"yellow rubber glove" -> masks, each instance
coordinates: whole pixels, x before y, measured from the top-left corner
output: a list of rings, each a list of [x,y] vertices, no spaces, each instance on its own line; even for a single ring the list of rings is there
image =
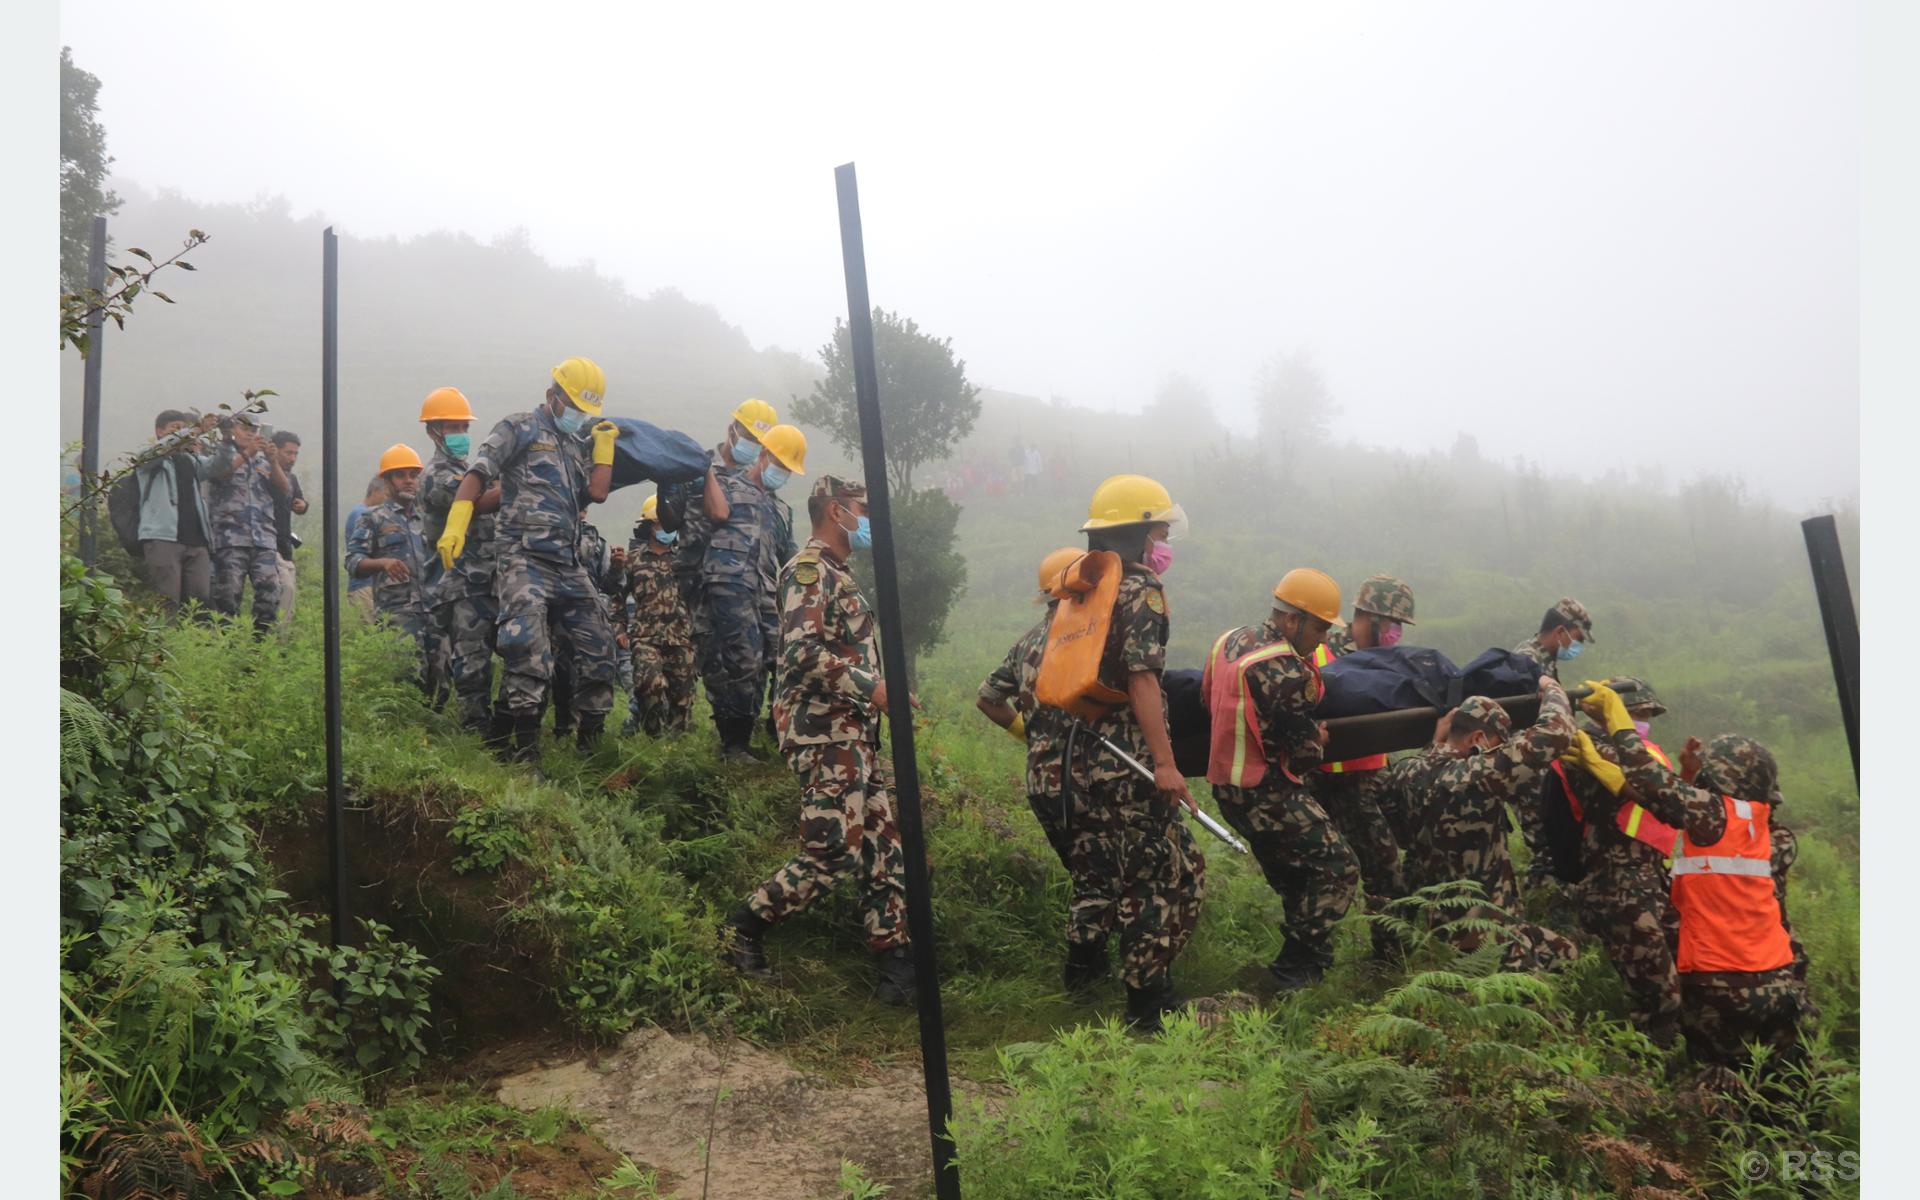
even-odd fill
[[[1575,743],[1561,758],[1562,763],[1582,769],[1606,788],[1610,795],[1617,796],[1625,785],[1624,773],[1620,768],[1600,755],[1586,732],[1578,730]]]
[[[455,561],[463,552],[466,535],[473,513],[474,503],[468,500],[457,500],[450,506],[443,534],[435,545],[444,569],[451,570]]]
[[[1026,739],[1026,725],[1023,714],[1016,713],[1014,720],[1004,728],[1006,733],[1010,736],[1024,743]]]
[[[602,421],[593,426],[591,433],[592,446],[591,451],[591,460],[594,465],[612,465],[615,457],[615,446],[619,431],[619,427],[610,421]]]
[[[1591,690],[1591,694],[1581,700],[1581,708],[1603,722],[1609,735],[1632,729],[1633,723],[1624,703],[1615,691],[1603,682],[1589,680],[1584,683]]]

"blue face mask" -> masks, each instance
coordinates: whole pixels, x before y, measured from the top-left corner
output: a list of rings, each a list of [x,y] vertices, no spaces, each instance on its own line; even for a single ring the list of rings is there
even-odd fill
[[[468,457],[471,447],[471,440],[470,435],[463,433],[445,435],[442,440],[445,450],[449,456],[463,460]]]
[[[678,539],[677,531],[671,532],[656,528],[653,532],[654,539],[662,545],[674,545]]]
[[[570,435],[581,433],[593,419],[592,415],[568,405],[555,418],[555,422],[561,431]]]
[[[791,471],[771,462],[762,470],[761,481],[769,491],[778,491],[791,477]]]
[[[850,548],[863,550],[870,549],[872,545],[870,518],[866,515],[859,515],[857,519],[857,526],[849,532]]]
[[[730,453],[735,464],[742,467],[750,467],[757,461],[760,453],[760,447],[752,441],[745,439],[739,439],[732,443]]]
[[[1570,662],[1579,657],[1584,645],[1582,641],[1574,640],[1567,647],[1557,652],[1557,660],[1564,662]]]

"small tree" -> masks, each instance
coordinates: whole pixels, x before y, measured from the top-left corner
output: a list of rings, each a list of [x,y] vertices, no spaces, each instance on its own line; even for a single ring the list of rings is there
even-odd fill
[[[950,339],[937,339],[921,331],[915,322],[876,308],[873,317],[880,406],[886,429],[886,466],[892,517],[892,535],[898,561],[904,648],[910,665],[943,639],[946,616],[965,588],[966,561],[954,548],[960,507],[936,489],[914,492],[913,475],[916,466],[945,458],[972,429],[980,413],[979,389],[966,380],[964,361],[954,358]],[[857,455],[861,442],[848,326],[837,319],[833,337],[820,351],[827,371],[809,396],[796,399],[792,409],[795,420],[818,426],[843,450]],[[863,586],[871,586],[870,564],[858,567]]]
[[[108,165],[114,160],[106,152],[106,133],[97,118],[97,99],[101,80],[73,64],[69,47],[62,47],[60,61],[61,86],[60,165],[60,252],[61,292],[75,294],[85,289],[92,220],[97,216],[114,214],[122,201],[105,187]]]
[[[1290,466],[1296,455],[1327,441],[1331,420],[1340,410],[1316,364],[1305,351],[1275,355],[1262,366],[1255,379],[1255,397],[1260,445],[1283,467]]]

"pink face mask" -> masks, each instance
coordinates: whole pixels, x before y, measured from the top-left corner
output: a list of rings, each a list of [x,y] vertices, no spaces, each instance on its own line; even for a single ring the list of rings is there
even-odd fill
[[[1650,722],[1636,721],[1632,723],[1637,733],[1643,740],[1650,736]]]
[[[1155,541],[1149,544],[1143,562],[1157,574],[1165,574],[1174,559],[1174,550],[1170,543],[1163,541]]]
[[[1403,627],[1398,621],[1379,625],[1376,635],[1377,645],[1381,647],[1390,647],[1399,643],[1402,637]]]

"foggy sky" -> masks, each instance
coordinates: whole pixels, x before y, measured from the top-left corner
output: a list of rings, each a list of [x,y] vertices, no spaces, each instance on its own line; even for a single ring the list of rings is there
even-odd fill
[[[1343,407],[1335,436],[1407,450],[1446,446],[1469,429],[1485,455],[1589,476],[1619,464],[1660,463],[1670,482],[1726,472],[1791,506],[1858,494],[1858,23],[1850,4],[1421,5],[1103,8],[947,6],[938,18],[891,6],[657,6],[219,5],[90,0],[62,5],[62,38],[102,81],[101,110],[118,176],[215,202],[278,194],[362,237],[458,229],[484,239],[523,226],[540,252],[563,265],[589,259],[640,295],[669,285],[716,307],[754,341],[814,354],[845,307],[831,167],[858,161],[873,299],[952,339],[977,384],[1133,410],[1175,369],[1203,382],[1227,423],[1250,428],[1251,377],[1271,352],[1309,348]]]

